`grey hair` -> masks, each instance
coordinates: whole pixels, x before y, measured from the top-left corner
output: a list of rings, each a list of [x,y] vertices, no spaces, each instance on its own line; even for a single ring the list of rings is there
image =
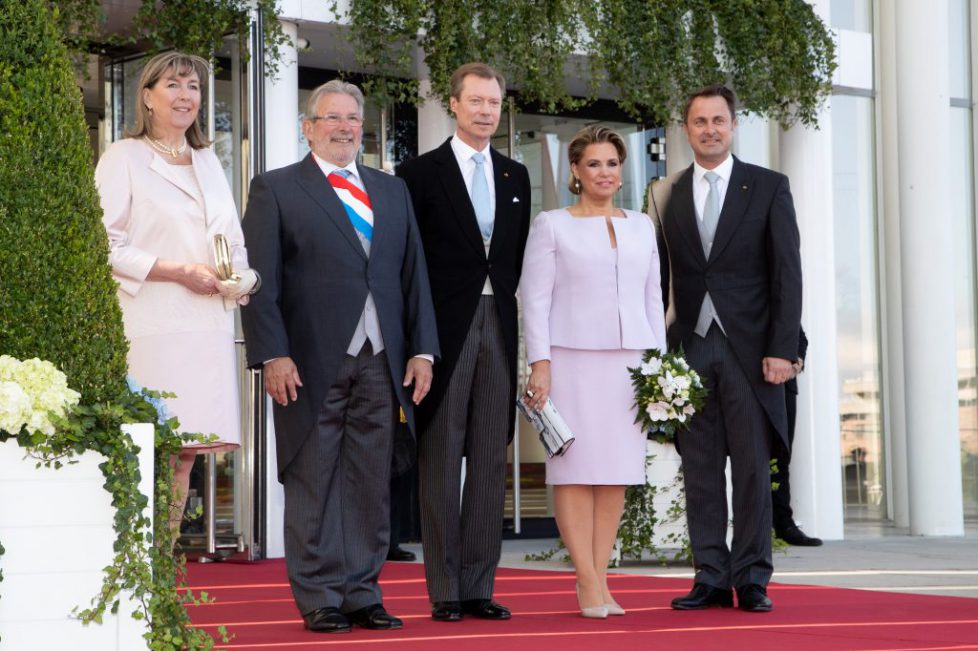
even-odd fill
[[[345,94],[354,98],[357,102],[359,115],[362,117],[364,112],[364,96],[362,92],[356,85],[344,81],[340,79],[334,79],[319,86],[312,92],[307,101],[304,117],[307,120],[315,116],[317,106],[321,98],[329,94]]]

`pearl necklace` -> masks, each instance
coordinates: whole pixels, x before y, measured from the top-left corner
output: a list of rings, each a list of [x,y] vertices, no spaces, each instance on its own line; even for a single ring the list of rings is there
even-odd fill
[[[168,154],[175,159],[186,151],[188,144],[185,136],[182,144],[177,147],[171,147],[160,141],[147,135],[146,138],[151,147],[162,153]]]

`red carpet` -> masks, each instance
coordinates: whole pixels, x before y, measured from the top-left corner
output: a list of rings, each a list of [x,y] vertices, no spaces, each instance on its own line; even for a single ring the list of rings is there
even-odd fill
[[[233,639],[219,649],[299,650],[336,649],[448,650],[563,651],[582,649],[641,650],[656,649],[710,650],[873,651],[978,650],[978,599],[900,594],[808,586],[771,584],[769,591],[776,608],[769,614],[744,613],[734,608],[682,613],[669,609],[669,599],[690,589],[689,580],[615,574],[610,580],[613,593],[629,615],[589,621],[577,613],[573,573],[502,569],[497,575],[496,598],[514,611],[512,621],[488,622],[469,618],[457,624],[431,621],[421,564],[387,564],[381,579],[387,609],[405,621],[403,630],[378,632],[355,628],[351,634],[318,634],[305,631],[291,596],[282,560],[246,563],[189,564],[188,584],[197,592],[206,591],[216,603],[190,608],[193,624],[216,634],[216,626],[224,623]]]

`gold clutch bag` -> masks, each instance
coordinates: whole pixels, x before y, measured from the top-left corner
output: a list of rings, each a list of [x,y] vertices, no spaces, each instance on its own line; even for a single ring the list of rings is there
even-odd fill
[[[240,281],[240,276],[234,272],[231,257],[229,244],[223,234],[216,234],[213,240],[213,249],[216,269],[218,277],[223,281],[227,280]]]

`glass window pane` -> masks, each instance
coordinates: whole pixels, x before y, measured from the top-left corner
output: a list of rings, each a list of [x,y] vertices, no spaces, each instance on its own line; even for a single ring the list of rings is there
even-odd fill
[[[847,517],[879,519],[885,515],[884,484],[884,454],[881,424],[878,295],[876,235],[873,102],[871,98],[836,95],[832,99],[832,117],[834,205],[838,349],[842,459]]]
[[[969,0],[951,0],[949,7],[949,49],[950,77],[950,93],[952,98],[970,99],[970,29]]]
[[[861,32],[872,32],[872,0],[831,0],[831,27]]]
[[[384,113],[372,99],[366,98],[364,106],[364,116],[361,146],[360,164],[376,169],[383,169],[392,173],[397,163],[412,157],[416,144],[416,136],[412,139],[408,137],[406,132],[417,129],[416,120],[409,115],[410,111],[405,111],[396,124],[393,119],[396,107],[390,108]],[[301,87],[298,92],[298,104],[297,117],[299,140],[299,159],[304,158],[310,151],[308,143],[302,132],[302,121],[307,101],[314,89]],[[385,156],[381,156],[382,144],[386,149]]]
[[[573,118],[523,113],[516,116],[516,149],[514,158],[527,166],[530,175],[532,194],[531,214],[535,215],[541,211],[572,205],[577,199],[569,190],[570,167],[567,155],[567,145],[581,128],[594,123],[593,119]],[[622,171],[622,187],[616,199],[616,206],[641,211],[648,181],[657,171],[646,149],[651,135],[639,125],[620,122],[601,121],[602,125],[616,130],[625,140],[627,155]],[[491,144],[506,153],[506,139],[498,134]]]
[[[972,517],[978,515],[978,406],[976,382],[976,274],[972,140],[972,111],[965,108],[951,108],[951,194],[960,200],[951,202],[954,233],[957,355],[960,434],[962,462],[963,500],[966,515]]]

